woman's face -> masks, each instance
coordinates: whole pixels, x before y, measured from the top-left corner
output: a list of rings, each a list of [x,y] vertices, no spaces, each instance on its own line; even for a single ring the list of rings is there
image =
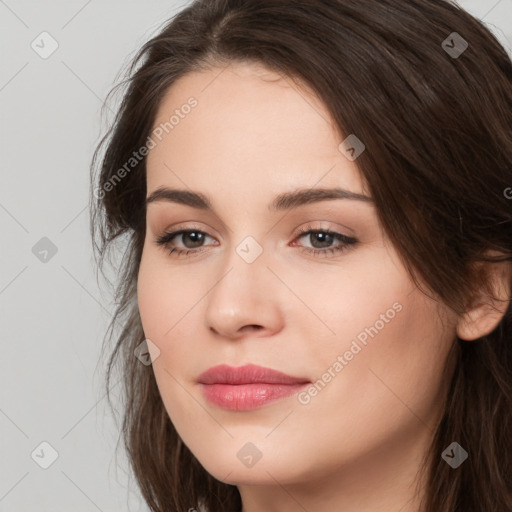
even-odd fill
[[[298,484],[302,490],[315,481],[326,485],[332,477],[348,477],[354,489],[363,484],[360,475],[373,482],[410,473],[419,462],[439,415],[443,384],[441,373],[454,336],[456,320],[437,302],[428,298],[416,288],[378,222],[375,208],[361,178],[355,161],[338,149],[342,140],[333,128],[328,111],[317,98],[277,75],[252,64],[239,64],[186,75],[172,86],[159,108],[147,163],[147,198],[160,188],[188,192],[188,197],[164,193],[147,204],[147,231],[138,280],[138,299],[143,327],[153,358],[153,369],[165,408],[180,437],[208,472],[218,479],[238,486]],[[277,386],[261,375],[257,385],[200,384],[200,374],[217,365],[239,367],[250,364],[273,369],[311,384]],[[310,195],[317,190],[340,189],[367,196],[369,200],[336,197],[336,193]],[[166,245],[156,243],[157,238],[178,230],[191,230],[167,239]],[[203,207],[193,193],[206,198],[210,207]],[[268,400],[272,393],[284,391],[284,396]],[[310,194],[283,198],[300,190]]]

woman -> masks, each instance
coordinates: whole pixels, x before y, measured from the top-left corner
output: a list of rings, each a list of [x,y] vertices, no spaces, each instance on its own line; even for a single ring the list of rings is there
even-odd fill
[[[107,390],[114,362],[120,362],[125,391],[124,440],[141,492],[151,510],[265,511],[452,512],[512,510],[512,200],[512,64],[507,53],[485,26],[455,5],[442,0],[263,0],[197,0],[174,17],[139,53],[134,60],[117,118],[98,148],[94,158],[92,229],[101,262],[117,240],[126,242],[117,291],[118,307],[109,332],[118,339],[108,367]]]

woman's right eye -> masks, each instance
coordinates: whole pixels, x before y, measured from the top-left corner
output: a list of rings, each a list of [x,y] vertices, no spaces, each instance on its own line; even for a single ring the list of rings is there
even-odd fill
[[[183,254],[186,255],[192,253],[204,252],[196,249],[204,242],[205,238],[210,236],[200,230],[192,229],[188,229],[186,230],[179,230],[171,232],[165,232],[156,239],[156,244],[167,248],[169,254],[175,254],[178,256]],[[185,244],[185,248],[175,247],[173,244],[173,239],[181,237],[181,242]],[[187,240],[191,243],[187,246]]]

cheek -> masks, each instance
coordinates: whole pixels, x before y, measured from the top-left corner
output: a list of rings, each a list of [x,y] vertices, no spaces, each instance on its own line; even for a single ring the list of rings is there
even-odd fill
[[[193,365],[185,363],[197,360],[197,346],[193,338],[190,321],[194,315],[193,308],[202,296],[198,280],[190,279],[182,269],[172,269],[159,258],[149,253],[142,256],[137,284],[137,293],[139,310],[145,337],[158,347],[158,352],[152,352],[152,367],[159,390],[168,413],[174,424],[181,425],[185,420],[190,402],[190,395],[183,390],[195,376]]]
[[[394,257],[382,257],[366,262],[362,258],[346,272],[340,272],[336,281],[315,280],[315,287],[307,302],[329,328],[331,332],[317,320],[308,322],[300,320],[304,339],[310,342],[303,345],[303,358],[311,362],[311,369],[317,385],[310,403],[316,402],[320,414],[322,402],[340,405],[340,416],[344,408],[354,413],[354,422],[362,429],[376,421],[384,426],[391,411],[403,421],[415,420],[408,406],[428,419],[431,407],[435,404],[442,385],[441,375],[448,351],[454,340],[455,327],[452,321],[440,322],[440,304],[422,293],[411,280],[404,268],[398,265]],[[323,289],[325,298],[322,304],[318,289]]]
[[[303,345],[307,360],[315,362],[315,368],[317,372],[329,366],[337,356],[351,349],[354,339],[364,349],[370,346],[371,339],[378,338],[399,339],[400,318],[405,316],[403,311],[414,287],[407,275],[395,265],[385,251],[376,249],[372,251],[361,251],[346,259],[347,263],[334,270],[328,267],[312,276],[311,271],[291,270],[287,282],[293,282],[294,293],[300,297],[309,310],[295,300],[289,310],[290,318],[301,326]],[[364,359],[359,356],[364,352],[360,351],[357,359]]]
[[[137,287],[137,298],[142,324],[147,337],[162,342],[167,338],[171,338],[180,325],[185,319],[187,312],[200,298],[200,283],[182,267],[173,268],[166,264],[165,260],[150,251],[143,253],[138,276]]]
[[[344,352],[337,352],[351,358],[340,373],[343,377],[337,381],[338,390],[331,390],[341,398],[353,413],[362,428],[375,421],[391,430],[393,421],[396,429],[400,425],[433,424],[443,386],[442,373],[449,350],[453,342],[454,332],[439,321],[438,305],[417,289],[407,294],[393,294],[383,301],[381,307],[373,311],[373,317],[367,314],[367,321],[361,325],[352,325],[351,336],[342,341]],[[401,307],[386,310],[390,302]],[[379,319],[379,313],[384,313],[383,320]]]
[[[200,343],[202,300],[205,294],[204,280],[198,279],[191,269],[184,266],[172,266],[160,255],[149,251],[142,256],[137,283],[137,300],[144,334],[158,349],[158,356],[153,361],[152,367],[163,397],[167,402],[176,394],[180,394],[180,388],[173,376],[181,381],[192,381],[197,373],[198,347]]]
[[[151,260],[143,254],[139,271],[137,285],[137,295],[138,305],[142,323],[146,337],[152,339],[156,339],[161,337],[161,333],[166,329],[165,322],[166,316],[164,312],[167,307],[166,305],[167,299],[165,286],[161,286],[162,282],[159,272],[159,266],[151,264]]]

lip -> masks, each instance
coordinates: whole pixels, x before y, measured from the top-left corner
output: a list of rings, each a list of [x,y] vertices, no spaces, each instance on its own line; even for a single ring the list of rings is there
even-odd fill
[[[281,398],[289,396],[296,393],[312,382],[305,378],[291,376],[273,369],[251,364],[238,367],[233,367],[223,364],[211,368],[199,375],[198,380],[205,398],[215,405],[228,410],[242,411],[255,409]]]

